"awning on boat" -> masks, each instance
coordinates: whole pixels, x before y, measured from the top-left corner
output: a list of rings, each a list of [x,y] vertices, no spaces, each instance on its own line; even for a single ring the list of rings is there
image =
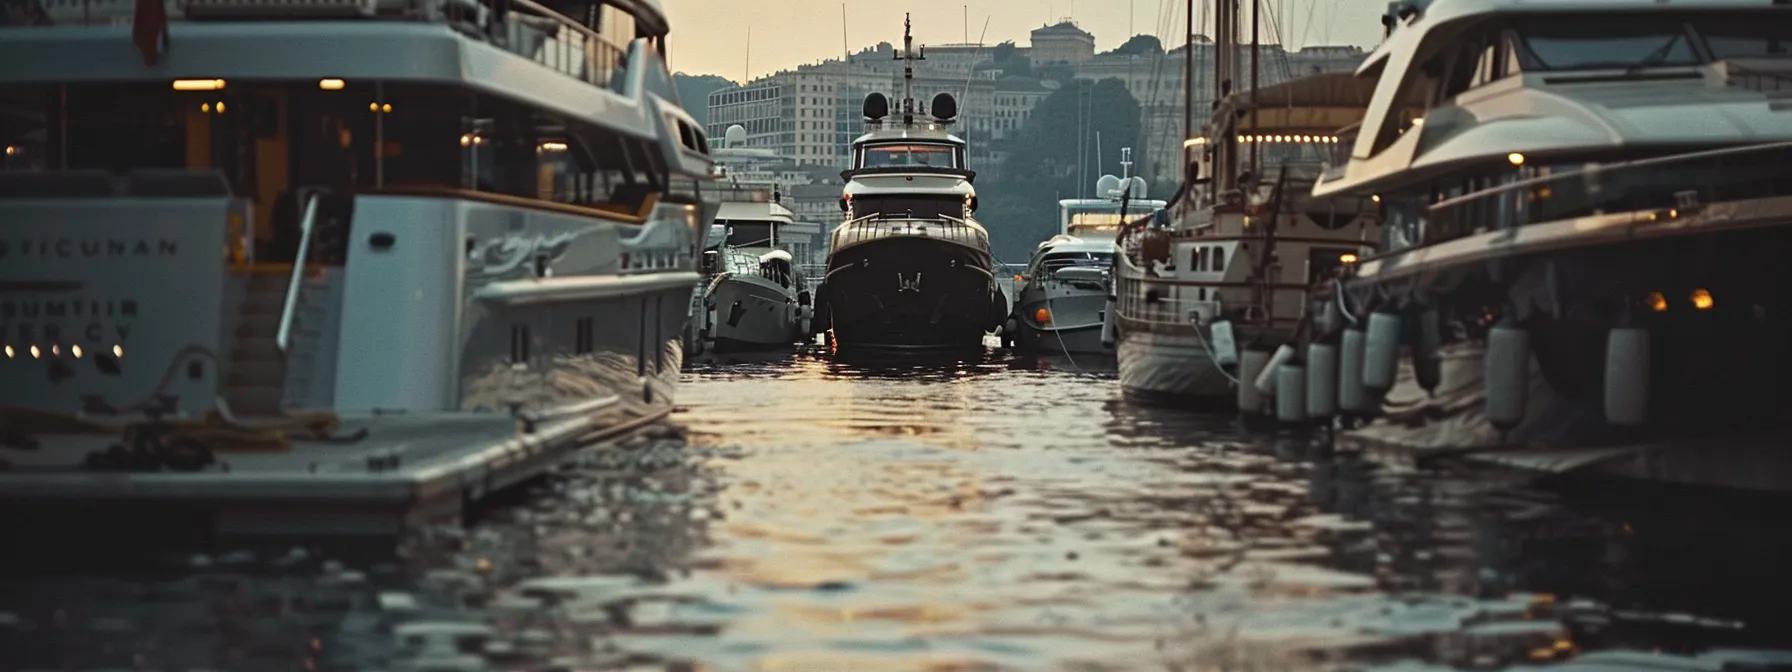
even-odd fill
[[[1334,72],[1313,75],[1257,89],[1254,97],[1249,90],[1226,96],[1216,107],[1210,121],[1214,133],[1234,131],[1252,125],[1250,112],[1255,111],[1255,131],[1267,133],[1309,133],[1330,134],[1342,128],[1360,123],[1376,87],[1375,78],[1360,78],[1349,72]]]
[[[789,252],[780,249],[763,254],[759,258],[760,263],[766,263],[774,261],[780,261],[791,264],[792,256]]]

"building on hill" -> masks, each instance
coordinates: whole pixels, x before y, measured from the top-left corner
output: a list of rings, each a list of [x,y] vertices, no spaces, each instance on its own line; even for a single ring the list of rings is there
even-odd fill
[[[1078,27],[1074,22],[1067,19],[1055,25],[1044,26],[1029,32],[1031,45],[1028,54],[1030,62],[1034,67],[1057,64],[1080,65],[1094,57],[1094,36]]]

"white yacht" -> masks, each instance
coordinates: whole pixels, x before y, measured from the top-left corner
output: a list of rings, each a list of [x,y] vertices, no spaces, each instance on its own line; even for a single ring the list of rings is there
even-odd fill
[[[1370,198],[1312,198],[1307,193],[1333,148],[1344,142],[1368,103],[1369,89],[1345,73],[1315,75],[1232,94],[1238,75],[1238,13],[1232,3],[1218,3],[1215,57],[1216,106],[1205,134],[1186,140],[1191,159],[1190,177],[1155,217],[1130,221],[1122,227],[1116,274],[1117,362],[1123,391],[1140,399],[1215,408],[1242,406],[1247,412],[1265,408],[1270,390],[1256,380],[1275,349],[1285,358],[1294,348],[1283,348],[1302,331],[1309,288],[1375,246],[1379,223]]]
[[[258,0],[98,1],[44,5],[46,12],[0,29],[0,129],[6,148],[0,196],[0,426],[31,451],[1,450],[0,499],[200,504],[223,532],[389,532],[408,524],[454,516],[466,504],[539,472],[566,452],[668,414],[696,262],[715,208],[704,195],[712,168],[704,133],[680,107],[664,62],[668,25],[657,1],[323,0],[301,3]]]
[[[1091,354],[1110,355],[1114,354],[1113,275],[1117,246],[1114,242],[1123,221],[1136,216],[1148,216],[1167,205],[1165,201],[1146,199],[1147,183],[1140,177],[1104,175],[1096,183],[1097,198],[1059,200],[1060,234],[1040,244],[1022,275],[1017,278],[1014,307],[1002,331],[1004,343],[1022,352],[1034,354]],[[1122,148],[1121,166],[1130,168],[1131,148]]]
[[[1007,301],[995,280],[987,230],[972,217],[977,205],[972,182],[976,174],[965,167],[966,143],[947,129],[957,115],[956,102],[949,93],[937,93],[929,110],[917,111],[911,92],[914,61],[919,60],[905,19],[904,47],[898,57],[904,61],[904,95],[900,108],[893,113],[883,93],[868,94],[862,107],[869,131],[852,142],[853,166],[841,174],[847,181],[841,202],[846,221],[833,230],[825,279],[818,290],[815,329],[830,331],[837,348],[980,350],[985,334],[996,329],[1007,314]]]
[[[704,257],[706,283],[700,292],[703,302],[704,347],[713,344],[718,351],[760,350],[791,347],[809,333],[807,311],[812,298],[806,280],[798,271],[789,250],[781,246],[780,233],[794,222],[793,213],[779,202],[779,192],[724,187],[718,195],[721,201],[715,224],[722,230]]]
[[[1354,386],[1344,412],[1383,418],[1354,434],[1412,448],[1534,446],[1610,449],[1591,459],[1615,470],[1673,480],[1716,479],[1727,485],[1784,488],[1782,457],[1792,394],[1792,323],[1782,252],[1792,246],[1792,8],[1778,1],[1599,1],[1441,0],[1393,4],[1384,21],[1391,33],[1357,73],[1375,85],[1374,97],[1347,160],[1314,186],[1315,195],[1375,198],[1387,213],[1384,246],[1351,268],[1316,334],[1322,346],[1340,348],[1336,377]],[[1707,439],[1722,440],[1690,452],[1621,449]]]

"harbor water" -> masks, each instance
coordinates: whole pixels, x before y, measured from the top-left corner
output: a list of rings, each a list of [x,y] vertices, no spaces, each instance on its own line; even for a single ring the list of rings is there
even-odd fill
[[[1120,397],[1110,361],[1016,359],[992,351],[980,360],[921,363],[842,363],[813,347],[797,354],[691,363],[671,422],[613,449],[592,450],[460,527],[435,528],[392,549],[300,539],[250,548],[141,548],[139,541],[7,539],[0,593],[0,670],[1220,670],[1641,669],[1639,659],[1714,671],[1717,657],[1767,664],[1792,637],[1782,570],[1787,539],[1783,506],[1603,483],[1563,483],[1454,463],[1403,465],[1329,452],[1322,436],[1245,434],[1227,418],[1131,405]],[[1632,663],[1584,667],[1627,654]]]

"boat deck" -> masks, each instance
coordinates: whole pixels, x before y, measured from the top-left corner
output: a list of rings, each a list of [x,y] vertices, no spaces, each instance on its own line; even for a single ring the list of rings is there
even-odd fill
[[[360,535],[391,536],[421,525],[459,519],[465,508],[548,469],[575,450],[617,439],[666,417],[668,408],[644,413],[607,412],[538,423],[527,433],[516,418],[504,413],[396,414],[340,417],[336,436],[366,435],[358,440],[305,438],[293,431],[286,450],[216,451],[216,462],[196,471],[84,469],[89,454],[121,442],[118,434],[47,434],[36,437],[36,448],[0,447],[0,457],[10,466],[0,470],[0,510],[14,509],[0,517],[13,519],[36,512],[109,512],[149,508],[178,510],[190,525],[196,515],[214,536]],[[256,419],[243,419],[243,426],[258,427]]]

